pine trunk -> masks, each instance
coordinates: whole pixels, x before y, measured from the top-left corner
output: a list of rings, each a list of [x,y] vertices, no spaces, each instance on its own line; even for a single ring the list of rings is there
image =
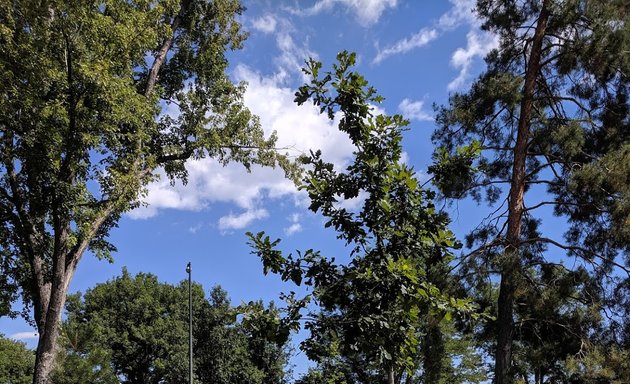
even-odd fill
[[[526,68],[523,96],[521,103],[516,142],[514,152],[513,170],[509,195],[507,243],[502,269],[498,305],[497,327],[498,325],[497,344],[495,354],[495,384],[509,384],[514,381],[511,371],[512,349],[514,325],[513,312],[514,302],[515,280],[518,276],[518,270],[520,263],[520,242],[524,203],[524,194],[526,182],[526,164],[529,134],[537,76],[540,70],[541,54],[549,13],[550,0],[544,0],[541,9],[532,41]]]

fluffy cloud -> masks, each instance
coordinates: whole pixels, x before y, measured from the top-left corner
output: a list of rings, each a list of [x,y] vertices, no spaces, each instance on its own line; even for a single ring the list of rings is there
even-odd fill
[[[421,47],[438,38],[443,34],[456,28],[467,25],[470,29],[467,38],[467,48],[457,48],[452,57],[451,65],[459,70],[457,77],[449,83],[448,90],[453,90],[462,87],[470,77],[471,66],[475,59],[481,58],[498,45],[498,36],[480,30],[480,20],[475,12],[476,0],[450,0],[452,7],[445,13],[430,27],[424,27],[418,32],[378,51],[372,63],[378,64],[390,56],[406,53],[411,50]]]
[[[292,80],[294,75],[299,75],[303,81],[307,80],[301,69],[304,65],[304,60],[310,57],[317,59],[318,55],[314,52],[310,50],[306,44],[302,45],[297,45],[291,35],[290,26],[285,26],[276,36],[276,44],[280,53],[274,60],[277,66],[277,71],[273,78],[285,84],[288,80]]]
[[[478,27],[478,20],[474,11],[475,5],[475,0],[451,0],[452,7],[435,22],[433,26],[423,28],[418,32],[409,37],[404,38],[385,48],[379,51],[373,61],[376,65],[392,55],[403,54],[411,50],[425,46],[430,42],[436,39],[443,33],[465,24]]]
[[[406,118],[415,120],[420,121],[433,121],[433,118],[432,114],[424,110],[424,101],[413,101],[406,98],[398,105],[398,109],[402,115]]]
[[[272,33],[276,30],[277,22],[276,18],[272,15],[264,15],[252,21],[252,26],[254,29],[264,33]]]
[[[187,162],[189,176],[187,185],[177,182],[173,187],[165,177],[147,187],[149,191],[145,199],[146,205],[131,212],[129,216],[136,219],[153,217],[162,209],[175,209],[199,211],[216,202],[230,203],[242,210],[218,219],[218,228],[224,232],[234,229],[240,229],[268,215],[263,204],[269,199],[289,198],[297,205],[302,205],[303,195],[299,193],[292,182],[285,179],[282,171],[278,169],[254,167],[250,174],[239,164],[230,164],[224,167],[209,158]],[[246,66],[238,65],[234,73],[236,80],[250,83],[244,97],[245,103],[260,119],[262,125],[268,134],[274,131],[278,134],[278,146],[287,150],[291,156],[296,157],[309,151],[320,149],[327,160],[339,166],[343,166],[351,154],[353,147],[347,136],[337,130],[336,124],[323,115],[312,105],[297,106],[294,102],[294,89],[282,86],[282,80],[275,76],[266,77]]]
[[[304,9],[291,9],[292,12],[299,15],[314,15],[332,9],[336,5],[340,5],[354,13],[358,21],[361,25],[366,27],[376,23],[384,12],[389,8],[396,8],[398,1],[396,0],[319,0],[311,7]]]
[[[258,208],[260,209],[251,209],[244,212],[240,214],[230,214],[226,216],[220,218],[218,224],[219,229],[223,232],[234,229],[240,229],[244,228],[248,225],[255,220],[262,219],[268,217],[269,215],[267,210]]]
[[[440,17],[436,26],[442,30],[449,30],[465,24],[475,26],[479,26],[479,19],[478,19],[475,11],[476,5],[476,0],[450,0],[452,5],[451,9]]]
[[[493,49],[498,48],[499,41],[498,36],[492,34],[475,31],[472,31],[467,34],[467,44],[466,48],[459,48],[453,53],[450,64],[459,70],[459,75],[448,84],[448,90],[455,90],[463,87],[466,83],[470,76],[470,71],[473,63],[476,58],[483,58]]]
[[[291,223],[290,226],[285,228],[284,231],[287,236],[290,236],[294,234],[302,231],[302,226],[299,221],[300,221],[301,215],[298,213],[294,213],[288,218]]]

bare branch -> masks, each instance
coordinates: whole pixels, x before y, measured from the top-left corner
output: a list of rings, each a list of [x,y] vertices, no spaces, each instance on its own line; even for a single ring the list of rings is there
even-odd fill
[[[552,239],[543,237],[538,237],[522,240],[520,242],[521,244],[536,243],[545,243],[553,245],[557,247],[574,253],[579,256],[581,254],[589,255],[597,258],[603,261],[611,264],[623,271],[630,277],[630,269],[608,258],[597,253],[582,247],[564,244],[558,242]]]

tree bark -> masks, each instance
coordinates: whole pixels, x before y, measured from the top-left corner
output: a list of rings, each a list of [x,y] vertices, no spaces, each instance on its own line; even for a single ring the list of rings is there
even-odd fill
[[[388,368],[387,384],[395,384],[396,382],[395,378],[395,374],[393,365]]]
[[[527,150],[537,76],[540,69],[541,53],[549,15],[549,0],[544,0],[540,12],[533,37],[525,75],[525,79],[519,117],[514,155],[513,168],[509,195],[508,224],[506,239],[507,243],[502,270],[498,302],[497,331],[497,344],[495,354],[495,369],[494,384],[509,384],[514,381],[511,371],[514,322],[513,315],[515,284],[515,279],[518,275],[520,260],[519,250],[520,246],[521,228],[524,209],[524,194],[526,182],[526,168]]]
[[[61,314],[65,303],[66,295],[66,291],[61,289],[56,282],[50,291],[51,295],[49,304],[46,313],[46,317],[43,323],[43,327],[38,324],[39,338],[36,354],[35,371],[33,380],[33,384],[50,384],[50,374],[54,368],[55,348],[59,333],[59,325],[61,318]]]

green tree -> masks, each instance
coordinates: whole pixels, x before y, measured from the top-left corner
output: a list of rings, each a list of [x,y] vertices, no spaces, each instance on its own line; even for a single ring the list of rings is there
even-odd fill
[[[68,317],[62,326],[63,343],[54,378],[60,382],[69,384],[77,382],[110,383],[112,379],[131,384],[184,383],[188,376],[188,290],[187,281],[175,286],[159,282],[154,275],[142,273],[132,277],[123,269],[123,275],[89,290],[81,297],[71,295],[67,305]],[[205,299],[202,286],[193,284],[193,343],[195,380],[201,383],[234,384],[240,383],[251,384],[284,383],[284,368],[287,361],[286,345],[272,343],[251,333],[246,325],[236,320],[240,309],[231,306],[226,292],[217,287],[211,290],[209,300]],[[272,306],[267,311],[276,317],[280,316]]]
[[[9,339],[0,333],[0,382],[8,384],[31,384],[35,361],[35,353],[27,348],[24,343]]]
[[[287,384],[287,373],[285,369],[288,363],[288,348],[286,341],[278,342],[274,338],[278,328],[279,312],[272,304],[266,308],[261,302],[253,302],[236,308],[231,306],[226,292],[216,286],[210,293],[209,304],[196,311],[194,326],[196,363],[195,371],[201,383],[232,384],[242,383],[251,384]],[[249,314],[257,311],[265,312],[265,316],[259,316],[238,322],[236,316],[242,313]]]
[[[274,149],[275,136],[265,138],[258,122],[242,104],[244,85],[234,85],[225,74],[227,50],[240,48],[245,36],[236,20],[243,8],[238,0],[76,1],[46,2],[1,0],[0,6],[0,215],[2,222],[0,233],[0,268],[11,273],[9,283],[20,286],[24,303],[31,304],[39,336],[34,383],[45,384],[53,365],[53,350],[67,290],[78,263],[85,252],[89,251],[100,258],[109,258],[115,246],[107,242],[107,236],[122,214],[138,205],[147,183],[157,178],[162,167],[170,178],[186,181],[185,160],[209,156],[224,164],[236,160],[249,169],[252,164],[271,165],[282,164],[288,172],[293,168]],[[174,115],[165,112],[167,106],[176,110]]]
[[[515,327],[515,306],[534,286],[549,283],[538,279],[546,267],[562,256],[546,257],[553,251],[562,251],[593,272],[604,286],[616,274],[630,271],[618,257],[618,251],[629,252],[630,233],[627,221],[630,216],[628,165],[628,84],[630,29],[626,21],[628,9],[623,1],[507,1],[479,0],[476,9],[484,21],[483,28],[500,37],[500,46],[486,57],[488,68],[474,83],[469,92],[451,96],[449,106],[439,108],[434,140],[439,148],[436,152],[436,164],[431,167],[435,183],[447,198],[471,197],[479,201],[485,198],[496,211],[467,237],[471,251],[465,258],[485,279],[488,272],[496,271],[500,278],[496,307],[495,384],[512,383],[518,371],[513,366],[513,341],[517,331]],[[551,206],[555,214],[563,217],[569,224],[564,239],[549,237],[539,231],[540,219],[536,213]],[[602,297],[590,297],[590,305],[598,305]]]
[[[92,346],[102,346],[110,355],[111,366],[116,374],[124,378],[124,382],[132,384],[147,383],[178,382],[187,375],[188,334],[187,325],[187,294],[178,292],[173,286],[160,283],[156,276],[142,273],[132,277],[124,269],[122,276],[103,284],[99,284],[85,293],[82,300],[73,297],[68,306],[68,321],[63,325],[64,333],[68,333],[77,328],[89,329],[93,332],[90,336]],[[196,285],[193,296],[195,308],[204,302],[202,288]]]
[[[447,228],[448,219],[436,211],[432,203],[433,193],[420,187],[412,169],[401,162],[402,129],[408,123],[400,116],[374,115],[371,103],[379,103],[382,99],[360,74],[352,71],[356,55],[342,52],[332,70],[320,75],[321,63],[311,60],[304,71],[311,79],[311,83],[301,87],[296,94],[296,103],[301,104],[310,100],[332,119],[340,117],[339,129],[348,135],[356,148],[353,161],[344,171],[339,171],[322,159],[319,150],[303,160],[309,169],[301,187],[308,192],[311,210],[322,214],[327,220],[325,227],[334,227],[349,249],[348,263],[339,263],[312,250],[285,257],[276,248],[280,240],[272,241],[263,233],[249,234],[254,253],[261,257],[265,272],[278,273],[286,280],[312,288],[312,296],[321,311],[310,313],[304,325],[311,335],[301,346],[309,358],[321,362],[333,360],[339,355],[343,364],[347,364],[357,381],[365,383],[386,381],[391,384],[402,381],[408,371],[415,370],[419,342],[417,325],[424,312],[430,312],[440,319],[451,316],[451,311],[471,309],[467,301],[448,297],[426,278],[426,260],[430,257],[449,260],[449,248],[458,246]],[[288,319],[297,321],[299,308],[306,305],[306,299],[297,300],[293,295],[288,295],[289,309]],[[340,205],[339,200],[365,198],[360,209],[352,211]]]
[[[81,304],[79,295],[70,295],[66,307],[70,308],[67,319],[63,322],[58,343],[54,369],[51,376],[52,380],[55,384],[119,384],[120,382],[113,369],[110,350],[97,337],[99,329],[88,322],[83,322],[77,317]]]

